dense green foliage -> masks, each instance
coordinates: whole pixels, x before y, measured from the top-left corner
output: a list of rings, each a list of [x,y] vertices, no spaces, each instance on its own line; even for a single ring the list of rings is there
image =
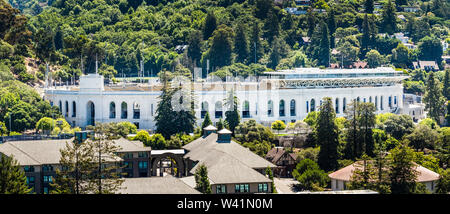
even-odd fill
[[[27,194],[32,190],[28,188],[27,180],[25,174],[17,162],[13,157],[8,157],[4,155],[0,155],[0,194]]]

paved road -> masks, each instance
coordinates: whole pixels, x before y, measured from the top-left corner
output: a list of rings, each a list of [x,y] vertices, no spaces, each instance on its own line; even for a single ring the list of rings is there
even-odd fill
[[[292,178],[274,178],[275,187],[276,187],[278,193],[281,194],[295,194],[296,192],[296,191],[293,187],[293,185],[298,183],[299,182]]]

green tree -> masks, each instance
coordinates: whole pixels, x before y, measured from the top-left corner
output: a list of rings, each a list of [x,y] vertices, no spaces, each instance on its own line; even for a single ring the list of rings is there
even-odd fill
[[[193,61],[194,65],[199,66],[200,61],[202,54],[201,50],[202,36],[200,31],[193,31],[190,35],[189,37],[187,54],[189,58]]]
[[[299,187],[303,190],[323,191],[324,187],[328,184],[329,180],[328,176],[324,171],[320,169],[318,164],[315,162],[309,159],[304,159],[297,164],[295,169],[293,171],[293,175],[296,180],[300,182]]]
[[[195,177],[196,185],[195,189],[204,194],[210,194],[212,193],[211,186],[209,181],[207,167],[203,164],[197,168],[194,175]]]
[[[18,163],[13,157],[9,157],[5,155],[1,155],[0,164],[0,194],[26,194],[31,191],[27,184],[27,180],[25,174],[22,170]]]
[[[395,4],[390,0],[383,6],[382,16],[382,20],[381,27],[384,32],[389,34],[391,35],[397,31],[396,14]]]
[[[440,178],[437,184],[436,189],[436,193],[444,194],[448,194],[450,191],[450,169],[447,169],[441,173]]]
[[[403,194],[412,193],[416,190],[416,185],[417,171],[415,170],[415,166],[413,162],[414,158],[414,151],[410,148],[404,143],[403,143],[398,146],[390,151],[388,157],[390,161],[389,171],[389,175],[391,183],[391,190],[393,194]]]
[[[274,139],[274,135],[269,128],[258,123],[252,119],[238,125],[235,130],[235,140],[243,145],[243,146],[248,148],[255,153],[263,157],[267,154],[267,153],[272,147],[272,143]]]
[[[285,130],[286,128],[286,126],[284,122],[280,120],[277,120],[271,124],[271,128],[274,130],[277,130],[279,134],[280,129],[281,130]]]
[[[392,61],[396,67],[407,68],[411,63],[411,61],[409,57],[409,50],[402,44],[400,42],[396,48],[392,50]]]
[[[252,26],[252,33],[250,37],[250,41],[251,43],[249,47],[250,47],[249,63],[250,62],[257,63],[259,59],[263,56],[263,50],[260,38],[261,34],[259,25],[257,21],[255,21]]]
[[[439,81],[435,76],[434,72],[430,72],[426,83],[426,88],[424,98],[425,106],[425,110],[428,111],[428,116],[434,120],[439,124],[440,124],[440,118],[442,115],[443,117],[445,100],[442,94],[442,91],[441,86]]]
[[[209,115],[209,111],[208,113],[207,111],[203,121],[201,128],[202,128],[202,136],[204,133],[203,129],[208,126],[213,124],[212,123],[212,122]]]
[[[211,11],[209,12],[208,13],[204,23],[203,32],[203,38],[204,40],[208,40],[216,29],[217,27],[217,22],[216,17],[214,13],[214,12]]]
[[[245,61],[249,56],[249,48],[246,33],[244,29],[244,25],[241,23],[237,24],[236,33],[234,41],[235,41],[234,46],[234,51],[237,55],[236,58],[236,62],[239,62],[244,63]]]
[[[372,14],[374,10],[374,0],[366,0],[364,1],[364,5],[365,13],[368,14]]]
[[[66,142],[66,147],[60,150],[61,155],[60,160],[61,169],[57,168],[56,171],[56,176],[53,183],[51,185],[52,189],[50,192],[53,194],[86,194],[93,193],[93,188],[89,185],[92,173],[96,170],[96,165],[93,158],[94,152],[93,143],[81,143],[73,141],[71,142]]]
[[[144,145],[151,147],[152,149],[159,150],[166,149],[166,141],[162,134],[155,134],[151,136],[150,139],[147,144]]]
[[[271,185],[272,189],[272,193],[277,193],[277,192],[274,181],[273,182],[274,178],[273,176],[272,169],[269,167],[267,167],[265,171],[265,172],[268,177],[268,178],[272,180]]]
[[[320,150],[318,159],[318,163],[321,168],[327,171],[334,170],[338,168],[338,162],[337,164],[338,157],[338,153],[337,148],[339,143],[338,138],[338,128],[335,122],[336,116],[335,110],[334,110],[331,98],[327,97],[323,99],[323,103],[320,107],[320,110],[318,115],[317,124],[315,128],[315,133],[317,141],[320,146]]]
[[[395,138],[396,139],[401,141],[402,137],[413,132],[414,128],[414,123],[412,119],[409,115],[395,115],[393,114],[388,116],[386,120],[381,125],[386,132],[388,134]]]
[[[215,30],[212,36],[211,42],[211,46],[209,50],[209,57],[213,68],[219,68],[231,64],[232,60],[232,56],[233,40],[234,34],[233,29],[225,25],[220,25],[217,30]]]
[[[426,125],[420,124],[414,129],[412,133],[406,136],[406,139],[408,139],[410,143],[408,144],[412,147],[418,150],[424,150],[425,148],[430,149],[434,149],[436,143],[439,139],[439,135],[437,131],[433,129]]]
[[[444,71],[446,72],[445,73],[443,83],[443,93],[442,93],[444,97],[448,100],[450,100],[450,70],[448,69]]]
[[[332,8],[330,8],[330,11],[328,13],[327,20],[327,24],[329,32],[330,44],[330,48],[334,48],[335,46],[335,38],[334,34],[336,30],[336,20],[335,13],[336,13],[334,9]]]
[[[368,52],[367,53],[365,57],[370,68],[374,68],[378,67],[383,64],[383,56],[376,50],[373,49]]]
[[[46,117],[42,117],[36,124],[36,129],[37,131],[41,131],[48,134],[55,128],[56,123],[52,118]]]
[[[442,60],[443,50],[441,42],[439,38],[426,36],[424,38],[420,40],[418,47],[419,55],[419,59],[423,60],[427,60],[434,61],[439,64],[440,64]]]
[[[234,91],[232,90],[228,92],[228,97],[224,100],[227,110],[225,113],[225,120],[229,126],[230,130],[233,134],[233,137],[235,134],[235,128],[239,125],[240,121],[240,116],[238,108],[238,104],[239,102],[237,97]]]
[[[144,145],[149,145],[151,140],[150,134],[146,131],[144,130],[140,130],[133,139],[134,140],[140,141],[144,143]]]
[[[323,65],[327,67],[329,66],[330,58],[330,43],[329,32],[327,24],[325,22],[321,22],[321,37],[319,49],[318,54],[319,56],[318,61],[318,65]]]

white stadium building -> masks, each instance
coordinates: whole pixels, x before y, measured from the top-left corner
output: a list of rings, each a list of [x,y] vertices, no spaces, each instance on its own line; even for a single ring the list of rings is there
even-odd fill
[[[247,79],[228,77],[226,81],[211,79],[198,79],[194,82],[187,80],[181,81],[177,79],[171,86],[178,85],[194,94],[195,106],[195,114],[200,125],[207,110],[213,122],[217,122],[220,118],[224,118],[227,107],[225,103],[232,90],[238,99],[238,106],[242,120],[254,119],[259,122],[267,125],[276,120],[282,120],[286,123],[304,119],[310,111],[317,111],[323,97],[331,97],[338,116],[344,116],[345,106],[355,99],[365,102],[371,102],[375,104],[378,113],[393,112],[413,115],[423,114],[423,109],[419,108],[417,112],[408,113],[410,104],[404,103],[402,80],[409,77],[402,72],[389,67],[381,67],[372,69],[335,69],[299,68],[274,72],[268,72],[258,78],[252,77]],[[158,81],[151,81],[143,83],[129,83],[105,84],[103,76],[96,74],[88,74],[80,78],[80,84],[72,86],[45,86],[45,99],[58,106],[68,122],[73,126],[83,127],[99,122],[114,122],[129,121],[136,124],[141,129],[155,130],[155,120],[158,97],[161,93],[162,84]],[[191,103],[187,99],[186,103]]]

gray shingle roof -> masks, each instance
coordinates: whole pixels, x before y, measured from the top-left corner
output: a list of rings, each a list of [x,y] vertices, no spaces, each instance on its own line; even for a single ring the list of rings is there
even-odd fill
[[[164,177],[156,177],[134,178],[126,178],[122,184],[122,188],[119,192],[123,194],[201,194],[199,192],[188,185],[179,179],[169,175]]]
[[[60,150],[65,149],[66,147],[66,143],[70,142],[74,139],[63,139],[61,140],[49,140],[27,141],[13,141],[0,144],[0,153],[4,154],[7,156],[12,156],[18,161],[20,165],[31,165],[54,164],[59,164],[60,158]],[[152,149],[149,147],[145,147],[141,142],[137,141],[130,141],[126,139],[122,138],[117,140],[113,140],[116,145],[120,146],[120,152],[150,151]],[[111,160],[113,159],[117,161],[122,159],[116,157],[107,157],[107,159]]]
[[[193,174],[200,164],[206,164],[208,171],[208,176],[212,184],[213,183],[219,184],[232,183],[252,183],[271,182],[271,180],[255,170],[270,167],[277,167],[268,161],[252,152],[248,149],[233,141],[229,143],[217,143],[218,134],[212,133],[205,138],[200,138],[184,146],[183,148],[189,151],[184,157],[199,162],[190,172]]]

